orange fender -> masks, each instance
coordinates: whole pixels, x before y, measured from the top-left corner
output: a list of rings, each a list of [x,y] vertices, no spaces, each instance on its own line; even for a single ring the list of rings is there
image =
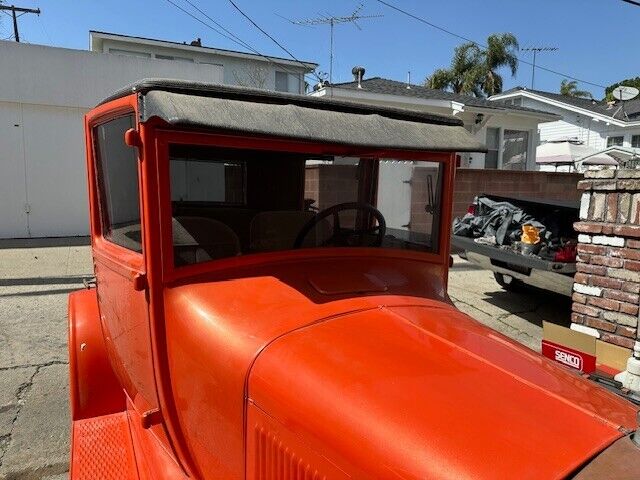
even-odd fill
[[[124,392],[110,364],[101,328],[96,289],[94,288],[74,292],[69,295],[68,309],[69,331],[69,356],[71,413],[73,421],[124,411],[126,406]]]

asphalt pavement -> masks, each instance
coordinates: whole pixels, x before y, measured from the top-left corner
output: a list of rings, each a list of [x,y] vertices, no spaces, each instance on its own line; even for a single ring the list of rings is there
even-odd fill
[[[83,287],[82,279],[92,275],[90,252],[86,238],[21,240],[0,240],[0,480],[60,480],[67,477],[69,453],[69,429],[67,332],[66,319],[67,293]],[[535,291],[519,294],[504,292],[494,280],[491,273],[478,268],[466,261],[457,258],[450,273],[449,294],[458,308],[476,319],[539,352],[543,319],[568,326],[570,315],[570,299],[545,292]]]

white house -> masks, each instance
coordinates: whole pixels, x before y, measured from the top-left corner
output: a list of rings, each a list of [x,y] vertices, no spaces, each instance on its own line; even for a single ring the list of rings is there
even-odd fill
[[[535,152],[539,142],[538,129],[546,122],[556,121],[560,119],[558,115],[536,109],[498,103],[479,98],[431,89],[422,86],[376,77],[349,82],[322,86],[314,90],[310,95],[321,96],[329,96],[334,98],[406,108],[435,113],[454,115],[462,119],[466,128],[488,146],[488,153],[461,154],[461,167],[467,168],[490,169],[535,170]]]
[[[240,85],[257,88],[303,94],[305,90],[304,74],[312,71],[318,66],[314,62],[300,62],[290,59],[262,56],[255,54],[203,46],[199,38],[189,43],[182,43],[96,31],[90,31],[90,48],[92,52],[107,53],[145,59],[169,60],[186,63],[209,65],[213,73],[209,82]]]
[[[518,87],[493,96],[489,100],[498,104],[518,106],[541,110],[558,115],[561,119],[540,125],[540,138],[542,142],[553,140],[574,138],[597,150],[602,150],[612,147],[624,147],[620,149],[613,149],[612,155],[618,154],[623,159],[625,151],[634,150],[640,154],[640,98],[624,102],[608,102],[565,96],[560,94]]]
[[[302,76],[317,66],[309,61],[302,64],[289,60],[191,45],[95,32],[91,32],[91,51],[75,50],[37,45],[0,41],[0,238],[17,238],[84,235],[88,234],[88,215],[83,123],[84,114],[101,100],[124,85],[145,77],[174,78],[195,81],[241,84],[300,93],[304,91]],[[286,72],[286,80],[279,72]]]

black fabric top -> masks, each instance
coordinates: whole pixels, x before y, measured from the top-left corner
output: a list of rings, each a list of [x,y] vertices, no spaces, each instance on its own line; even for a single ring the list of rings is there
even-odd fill
[[[123,88],[102,103],[134,93],[139,93],[141,121],[146,121],[153,117],[157,117],[172,125],[190,128],[210,129],[351,146],[376,148],[465,152],[470,151],[479,152],[486,151],[484,145],[475,139],[462,125],[462,120],[453,117],[364,104],[231,86],[164,79],[145,79]]]

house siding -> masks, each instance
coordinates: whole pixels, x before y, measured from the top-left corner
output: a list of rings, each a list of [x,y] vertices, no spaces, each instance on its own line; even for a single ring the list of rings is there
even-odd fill
[[[144,54],[159,62],[178,62],[183,65],[191,63],[209,65],[212,71],[210,76],[203,81],[272,90],[276,89],[276,71],[287,73],[288,79],[288,92],[304,94],[304,78],[305,68],[288,65],[281,65],[276,62],[271,62],[261,59],[239,58],[228,55],[217,54],[213,51],[186,51],[176,48],[143,44],[131,40],[121,39],[103,39],[102,44],[102,53],[126,56],[125,52]],[[161,60],[162,56],[174,57],[179,60]]]
[[[562,119],[557,121],[540,124],[538,129],[541,143],[549,141],[567,138],[576,138],[594,149],[603,150],[607,148],[607,141],[608,137],[623,136],[623,147],[632,148],[632,140],[634,135],[640,135],[640,127],[626,128],[609,124],[605,121],[595,119],[589,115],[585,115],[538,100],[520,96],[522,106],[560,115]],[[635,149],[640,155],[640,148]]]
[[[596,122],[590,116],[583,115],[533,99],[527,98],[522,98],[523,106],[556,114],[562,116],[562,120],[541,124],[539,128],[541,142],[566,138],[575,138],[596,149],[604,149],[606,146],[606,139],[609,134],[609,129],[604,122]]]

